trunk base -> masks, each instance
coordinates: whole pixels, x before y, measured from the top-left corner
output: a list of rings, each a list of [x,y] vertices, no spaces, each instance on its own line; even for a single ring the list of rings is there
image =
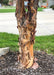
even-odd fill
[[[18,69],[23,69],[21,68],[25,69],[26,68],[27,69],[31,67],[31,68],[36,69],[39,67],[38,63],[35,62],[39,60],[36,58],[34,58],[34,61],[32,57],[30,61],[29,59],[29,62],[25,65],[24,66],[21,62],[20,64],[19,62]]]

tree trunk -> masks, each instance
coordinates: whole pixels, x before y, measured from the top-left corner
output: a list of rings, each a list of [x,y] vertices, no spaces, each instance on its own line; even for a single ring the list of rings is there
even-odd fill
[[[35,32],[36,24],[36,20],[37,10],[38,4],[38,0],[17,0],[16,5],[16,12],[17,22],[18,26],[17,27],[19,31],[19,51],[20,53],[18,57],[19,60],[22,65],[22,67],[28,68],[32,66],[33,64],[34,57],[33,52],[33,47],[35,35],[36,30]]]

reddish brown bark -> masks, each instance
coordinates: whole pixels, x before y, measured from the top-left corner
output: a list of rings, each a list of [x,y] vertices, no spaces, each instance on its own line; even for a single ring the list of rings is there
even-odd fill
[[[16,5],[16,13],[17,21],[18,27],[17,25],[19,32],[19,49],[20,55],[19,56],[19,60],[23,67],[28,68],[32,66],[33,64],[34,57],[33,52],[33,47],[35,36],[35,34],[36,30],[35,32],[36,24],[36,20],[37,10],[38,4],[38,0],[17,0]]]

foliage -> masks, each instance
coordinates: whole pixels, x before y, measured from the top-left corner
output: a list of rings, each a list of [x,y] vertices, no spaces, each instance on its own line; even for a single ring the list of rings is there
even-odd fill
[[[50,6],[50,9],[51,7],[54,11],[54,5]]]
[[[9,0],[0,0],[0,3],[7,5],[8,5]]]
[[[36,36],[35,39],[34,50],[44,50],[45,52],[54,54],[54,35],[51,35],[47,36]],[[19,36],[14,34],[2,33],[0,31],[0,47],[10,47],[10,51],[11,50],[17,51],[19,49],[18,42],[18,38]]]
[[[41,1],[46,2],[48,0],[43,0]]]

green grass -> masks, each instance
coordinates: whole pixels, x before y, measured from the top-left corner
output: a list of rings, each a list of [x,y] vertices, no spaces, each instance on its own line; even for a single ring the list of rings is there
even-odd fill
[[[11,12],[15,12],[15,9],[11,8],[13,9],[10,8],[8,9],[0,9],[0,13],[6,13]]]
[[[34,50],[41,50],[45,51],[50,54],[54,54],[54,35],[49,35],[51,36],[36,36],[35,39]],[[15,51],[17,51],[19,49],[18,42],[18,38],[19,36],[14,34],[2,33],[0,31],[0,48],[5,47],[10,47],[10,50]]]
[[[44,11],[42,10],[47,8],[38,8],[38,11]]]
[[[15,10],[15,7],[10,8],[12,7],[7,8],[6,6],[6,10],[4,7],[4,9],[0,9],[0,13],[6,13],[11,12],[15,12],[16,8]],[[41,11],[45,8],[38,8],[38,11]]]

